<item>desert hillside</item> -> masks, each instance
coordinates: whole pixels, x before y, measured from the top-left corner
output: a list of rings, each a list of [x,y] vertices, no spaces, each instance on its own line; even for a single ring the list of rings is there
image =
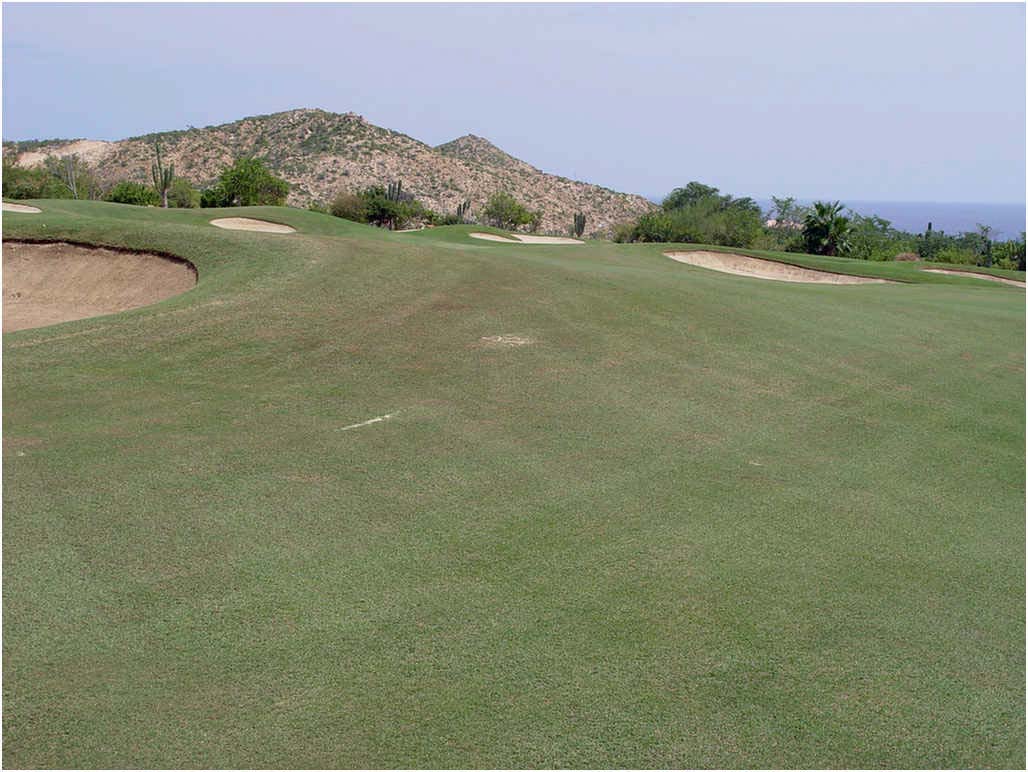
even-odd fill
[[[291,183],[290,204],[299,206],[328,201],[340,190],[357,191],[368,186],[402,179],[405,188],[437,212],[453,212],[461,201],[471,199],[473,213],[481,209],[491,193],[501,189],[511,193],[530,208],[543,211],[542,231],[565,232],[576,211],[586,213],[588,233],[602,232],[653,207],[646,199],[543,172],[503,152],[485,139],[470,134],[434,148],[401,133],[376,126],[354,113],[339,114],[313,109],[301,109],[264,116],[251,117],[223,125],[154,134],[112,142],[85,140],[38,143],[4,143],[4,154],[24,166],[39,165],[48,154],[77,154],[96,166],[106,182],[125,179],[148,181],[154,139],[160,139],[178,174],[201,188],[213,182],[221,168],[239,156],[262,157],[273,171]]]

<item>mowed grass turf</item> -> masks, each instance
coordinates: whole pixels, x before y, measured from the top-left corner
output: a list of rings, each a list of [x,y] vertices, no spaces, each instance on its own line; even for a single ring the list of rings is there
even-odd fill
[[[660,245],[527,246],[475,241],[464,227],[398,235],[295,209],[243,209],[228,213],[291,224],[294,235],[221,231],[206,224],[221,211],[164,211],[98,203],[43,201],[43,215],[3,215],[4,238],[57,238],[175,253],[198,266],[197,288],[153,307],[4,336],[4,764],[16,767],[1020,767],[1025,755],[1024,291],[996,284],[917,272],[914,267],[788,257],[831,270],[876,271],[919,283],[848,286],[795,285],[725,275],[671,261]],[[515,348],[481,340],[506,334],[533,341]],[[392,419],[342,430],[386,413]]]

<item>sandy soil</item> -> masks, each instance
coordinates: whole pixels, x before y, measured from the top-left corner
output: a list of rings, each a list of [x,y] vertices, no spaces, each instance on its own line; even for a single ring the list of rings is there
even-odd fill
[[[530,338],[522,336],[512,335],[496,335],[492,336],[485,336],[481,338],[482,344],[490,346],[511,347],[518,347],[532,344],[534,341]]]
[[[937,269],[925,268],[924,271],[934,273],[961,276],[979,279],[1001,283],[1025,289],[1026,283],[1015,280],[968,271],[964,271],[944,269]]]
[[[511,238],[508,238],[494,234],[478,232],[473,232],[468,235],[474,238],[511,244],[514,243],[539,244],[582,244],[585,242],[571,238],[547,236],[539,236],[515,234],[510,234]]]
[[[152,254],[124,252],[100,248],[83,247],[64,243],[39,244],[5,241],[3,245],[3,332],[46,326],[62,322],[109,314],[151,304],[191,289],[196,283],[195,269],[187,263]]]
[[[249,218],[237,217],[223,218],[211,220],[210,223],[216,227],[233,230],[242,230],[275,233],[294,233],[295,229],[287,225]]]
[[[50,155],[64,156],[69,155],[77,155],[83,160],[91,164],[95,164],[103,160],[113,150],[114,142],[91,140],[79,140],[62,145],[57,145],[45,147],[38,151],[29,151],[21,153],[17,159],[17,164],[22,167],[30,167],[42,164],[46,157]]]
[[[23,213],[40,213],[42,210],[36,207],[32,206],[6,202],[2,202],[2,210],[7,211]]]
[[[804,268],[768,260],[734,254],[705,251],[666,252],[664,255],[677,261],[700,267],[753,278],[799,283],[848,284],[891,283],[886,280],[839,274]]]

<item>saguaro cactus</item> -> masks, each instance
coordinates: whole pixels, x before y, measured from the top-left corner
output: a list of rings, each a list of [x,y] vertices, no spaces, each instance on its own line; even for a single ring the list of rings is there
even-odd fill
[[[576,237],[581,237],[584,231],[586,220],[584,213],[579,212],[574,215],[573,231]]]
[[[465,223],[469,212],[471,203],[469,199],[459,204],[457,207],[456,215],[460,223]]]
[[[393,183],[389,183],[387,187],[387,199],[391,201],[398,201],[402,200],[402,181],[399,180]]]
[[[159,141],[155,142],[156,161],[151,166],[154,187],[161,196],[163,208],[168,208],[168,194],[174,174],[174,166],[173,162],[166,170],[163,166]]]

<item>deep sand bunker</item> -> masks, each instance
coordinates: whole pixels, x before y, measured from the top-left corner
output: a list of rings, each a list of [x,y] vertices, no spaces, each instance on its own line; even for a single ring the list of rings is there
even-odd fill
[[[488,233],[478,232],[473,232],[468,235],[474,238],[511,244],[515,243],[538,244],[583,244],[584,242],[580,240],[571,238],[547,236],[538,236],[514,234],[510,234],[511,238]]]
[[[677,261],[704,268],[746,277],[788,282],[832,284],[841,285],[849,284],[892,283],[887,280],[840,274],[799,267],[779,262],[735,254],[705,251],[681,251],[679,252],[664,252],[665,256]]]
[[[210,223],[215,226],[220,228],[232,230],[240,230],[275,233],[294,233],[296,229],[287,225],[249,218],[239,217],[233,217],[229,218],[222,218],[211,220]]]
[[[989,275],[968,271],[964,271],[944,269],[937,269],[925,268],[924,271],[931,273],[953,275],[967,277],[1001,283],[1025,289],[1027,284],[1019,281],[996,276]]]
[[[3,332],[46,326],[62,322],[114,313],[151,304],[192,289],[196,282],[196,271],[188,262],[154,254],[79,246],[61,242],[41,244],[5,240],[3,244]]]
[[[34,206],[18,204],[6,202],[2,202],[2,210],[6,211],[31,214],[41,213],[42,210]]]

